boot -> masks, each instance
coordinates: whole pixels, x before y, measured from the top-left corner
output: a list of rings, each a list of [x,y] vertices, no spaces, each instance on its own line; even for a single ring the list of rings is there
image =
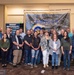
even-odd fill
[[[54,69],[54,66],[52,66],[52,69]]]

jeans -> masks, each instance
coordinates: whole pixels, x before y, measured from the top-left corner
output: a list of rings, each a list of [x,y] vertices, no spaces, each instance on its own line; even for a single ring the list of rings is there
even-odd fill
[[[60,54],[58,56],[58,66],[60,66],[61,61],[61,57],[62,55],[60,50]]]
[[[42,51],[43,57],[43,65],[48,65],[49,57],[49,52],[47,50],[43,50],[45,51]]]
[[[31,63],[31,50],[25,50],[25,62],[24,60],[25,64]]]
[[[74,49],[72,49],[72,59],[74,59]]]
[[[40,49],[39,52],[37,60],[37,64],[39,64],[42,59],[42,51]]]
[[[1,47],[0,50],[0,58],[2,58],[1,51]]]
[[[2,55],[2,64],[7,64],[7,50],[5,53],[2,49],[1,53]]]
[[[32,48],[31,54],[32,52],[32,56],[31,63],[32,65],[36,65],[37,64],[37,60],[39,52],[39,50],[33,50]]]
[[[70,57],[69,50],[64,50],[63,60],[64,62],[64,68],[66,68],[66,64],[69,69],[70,67]]]
[[[58,54],[55,53],[57,52],[53,52],[52,57],[52,66],[58,66]]]

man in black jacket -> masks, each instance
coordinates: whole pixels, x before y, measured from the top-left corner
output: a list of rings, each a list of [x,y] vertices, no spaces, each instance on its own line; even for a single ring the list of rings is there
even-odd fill
[[[14,55],[13,60],[13,66],[16,67],[18,63],[19,64],[20,64],[22,55],[22,50],[23,44],[21,39],[19,35],[19,30],[16,30],[16,33],[12,40],[13,44],[13,57]]]

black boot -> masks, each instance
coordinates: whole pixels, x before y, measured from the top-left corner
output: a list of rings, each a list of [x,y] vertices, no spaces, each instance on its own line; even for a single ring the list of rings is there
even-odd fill
[[[58,66],[56,66],[56,69],[58,69]]]
[[[52,69],[54,69],[54,66],[52,66]]]

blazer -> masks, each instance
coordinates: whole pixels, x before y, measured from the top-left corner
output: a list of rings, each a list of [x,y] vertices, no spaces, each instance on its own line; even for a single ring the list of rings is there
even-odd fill
[[[16,40],[16,36],[17,35],[13,36],[12,41],[13,42],[18,42]],[[20,36],[18,36],[19,44],[22,44],[22,41]],[[17,47],[14,43],[13,46],[13,50],[17,50]],[[23,48],[21,47],[18,49],[21,50]]]
[[[11,33],[9,38],[7,34],[7,39],[8,39],[10,43],[10,47],[11,49],[13,44],[12,41],[12,37],[13,37]]]
[[[54,41],[51,39],[49,43],[50,51],[51,56],[52,55],[54,50],[53,47],[54,49],[53,44]],[[57,48],[56,54],[60,54],[60,49],[61,43],[59,39],[56,41],[57,46],[56,50]]]

